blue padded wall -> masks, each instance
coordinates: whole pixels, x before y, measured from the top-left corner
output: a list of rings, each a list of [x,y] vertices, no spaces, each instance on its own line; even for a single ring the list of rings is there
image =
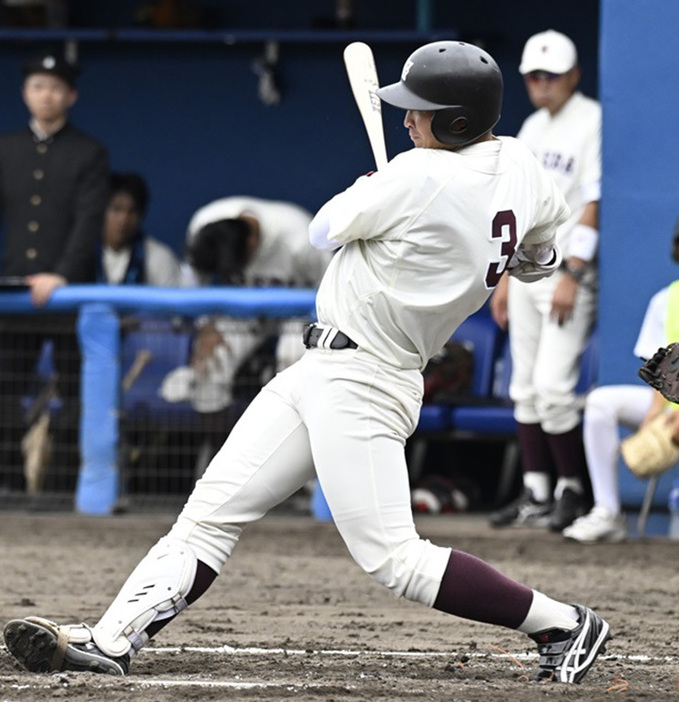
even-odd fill
[[[602,365],[600,383],[639,382],[636,373],[640,364],[632,352],[645,309],[653,293],[679,276],[679,269],[669,257],[672,229],[679,212],[679,140],[676,123],[679,110],[679,56],[675,50],[676,28],[679,24],[679,4],[672,0],[602,0],[600,60],[601,94],[603,105],[603,165],[604,171],[602,204],[600,322]]]

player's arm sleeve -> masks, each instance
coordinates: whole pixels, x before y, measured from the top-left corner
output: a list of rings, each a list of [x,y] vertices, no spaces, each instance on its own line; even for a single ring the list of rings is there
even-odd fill
[[[532,227],[524,236],[519,246],[507,266],[508,274],[524,282],[533,282],[552,275],[560,266],[562,259],[562,253],[556,242],[556,234],[558,226],[567,220],[570,211],[562,194],[548,177],[538,178],[535,218]]]
[[[594,118],[591,120],[590,127],[585,144],[583,148],[583,162],[581,184],[581,195],[583,203],[598,202],[601,196],[601,179],[602,175],[601,162],[602,157],[601,154],[602,149],[601,140],[601,110],[598,109]]]
[[[309,238],[310,242],[315,249],[321,250],[334,251],[342,245],[337,242],[329,240],[330,226],[330,211],[332,200],[323,206],[309,224]]]
[[[351,241],[360,239],[364,240],[378,238],[385,234],[388,213],[398,210],[398,204],[403,195],[403,180],[392,167],[393,161],[383,169],[369,176],[361,176],[346,190],[336,195],[321,207],[309,226],[310,241],[316,248],[334,250]]]
[[[528,251],[532,247],[545,245],[550,243],[554,244],[558,227],[566,221],[570,215],[570,210],[561,191],[554,185],[550,178],[546,177],[541,179],[538,190],[536,201],[536,210],[532,226],[525,234],[519,246],[521,250]]]
[[[580,190],[582,202],[586,205],[582,216],[571,232],[567,255],[587,261],[593,260],[598,249],[599,229],[598,205],[601,195],[601,111],[597,110],[596,118],[592,120],[591,127],[583,149],[583,163]]]

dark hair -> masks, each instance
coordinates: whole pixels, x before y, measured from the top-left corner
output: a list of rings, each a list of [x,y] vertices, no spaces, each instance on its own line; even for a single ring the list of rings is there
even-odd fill
[[[187,245],[187,257],[190,264],[198,271],[205,274],[215,274],[221,284],[238,284],[242,282],[242,274],[247,261],[247,241],[251,233],[250,225],[242,219],[223,219],[206,225],[199,230]]]
[[[109,198],[109,202],[117,193],[125,193],[131,196],[139,213],[143,215],[146,213],[149,200],[149,191],[145,179],[140,175],[136,173],[123,173],[115,172],[110,175]]]

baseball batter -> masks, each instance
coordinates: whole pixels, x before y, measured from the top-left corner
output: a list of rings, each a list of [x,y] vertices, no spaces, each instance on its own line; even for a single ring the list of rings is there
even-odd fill
[[[356,563],[394,594],[461,617],[516,629],[537,641],[540,657],[538,677],[569,683],[580,682],[609,638],[609,625],[588,607],[560,603],[507,577],[474,556],[420,539],[413,521],[404,443],[417,424],[422,394],[422,370],[464,318],[482,306],[504,270],[526,282],[552,274],[561,261],[554,228],[569,216],[563,197],[523,143],[511,138],[495,138],[491,132],[500,115],[502,78],[494,59],[481,49],[463,42],[438,42],[418,48],[406,61],[400,81],[379,90],[380,99],[406,110],[404,123],[415,148],[399,155],[373,176],[362,177],[323,206],[309,226],[314,246],[337,251],[322,280],[317,299],[318,323],[305,330],[306,352],[301,360],[276,376],[253,401],[197,485],[169,534],[151,548],[96,626],[62,626],[39,617],[10,621],[4,629],[8,649],[30,670],[86,670],[125,675],[132,657],[159,629],[201,595],[225,565],[245,527],[317,475],[339,531]]]
[[[571,216],[557,229],[557,241],[565,259],[560,271],[530,287],[503,279],[491,301],[492,314],[501,327],[508,327],[513,368],[509,394],[514,402],[524,470],[524,491],[516,501],[490,516],[493,526],[547,524],[552,531],[561,531],[587,510],[583,480],[587,475],[581,428],[581,405],[574,394],[579,374],[579,360],[595,323],[597,275],[595,262],[598,237],[598,207],[601,173],[601,110],[599,104],[576,90],[580,76],[575,45],[567,36],[551,30],[532,36],[525,45],[520,67],[530,98],[537,110],[524,123],[518,136],[536,156],[565,197]],[[552,480],[554,471],[558,479],[552,490]]]

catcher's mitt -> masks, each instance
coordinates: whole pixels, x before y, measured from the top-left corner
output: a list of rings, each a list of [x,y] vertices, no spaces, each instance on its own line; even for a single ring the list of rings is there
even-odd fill
[[[679,403],[679,343],[672,343],[665,347],[662,347],[639,368],[638,374],[645,382],[658,391],[669,401],[675,403]]]
[[[641,478],[648,478],[663,473],[674,465],[679,459],[679,448],[672,440],[672,428],[667,423],[667,415],[663,414],[656,417],[633,435],[624,440],[621,445],[621,453],[627,465],[634,474]]]

